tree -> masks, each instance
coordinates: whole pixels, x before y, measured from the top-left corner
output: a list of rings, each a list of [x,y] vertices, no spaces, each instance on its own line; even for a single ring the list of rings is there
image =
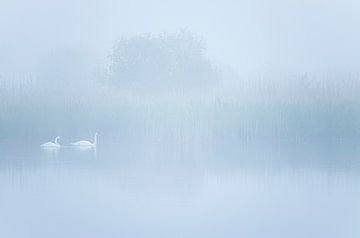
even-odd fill
[[[192,89],[198,89],[206,86],[218,78],[217,72],[212,65],[210,61],[205,58],[203,41],[190,32],[184,31],[178,31],[177,33],[171,34],[163,34],[156,36],[149,34],[145,34],[131,38],[121,38],[115,45],[110,56],[110,63],[109,74],[107,78],[107,83],[114,86],[129,89],[143,89],[147,90],[152,89],[162,90],[181,89],[187,90]]]

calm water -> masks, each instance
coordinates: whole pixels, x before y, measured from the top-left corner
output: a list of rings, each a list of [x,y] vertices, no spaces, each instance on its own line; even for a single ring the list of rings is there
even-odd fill
[[[273,238],[306,237],[323,238],[342,237],[357,238],[360,234],[360,143],[344,140],[335,141],[269,142],[241,142],[205,143],[199,140],[186,143],[174,140],[160,141],[153,139],[136,143],[122,141],[106,145],[100,143],[97,150],[81,151],[68,147],[55,151],[44,151],[34,144],[17,148],[5,144],[1,145],[0,160],[0,237],[9,238],[49,238],[54,238],[161,237],[216,237]]]

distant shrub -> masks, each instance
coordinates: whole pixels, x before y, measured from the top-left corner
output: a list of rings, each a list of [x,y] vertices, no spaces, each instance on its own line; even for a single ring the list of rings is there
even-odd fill
[[[115,45],[110,56],[110,61],[109,74],[106,78],[106,83],[112,86],[117,86],[126,89],[143,89],[147,90],[152,89],[164,90],[175,89],[196,90],[206,86],[218,78],[217,72],[209,60],[204,57],[204,45],[202,40],[191,33],[186,31],[178,31],[177,33],[171,34],[163,34],[156,36],[149,34],[145,34],[130,38],[121,38]]]

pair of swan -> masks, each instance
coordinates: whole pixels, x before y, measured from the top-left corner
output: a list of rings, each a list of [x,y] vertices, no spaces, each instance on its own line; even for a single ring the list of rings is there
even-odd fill
[[[73,146],[85,148],[95,148],[97,145],[97,139],[98,133],[95,133],[93,144],[89,141],[84,140],[76,142],[70,143]],[[58,141],[60,138],[61,137],[57,136],[54,142],[47,142],[41,145],[41,147],[46,148],[60,148],[61,145],[60,145]]]

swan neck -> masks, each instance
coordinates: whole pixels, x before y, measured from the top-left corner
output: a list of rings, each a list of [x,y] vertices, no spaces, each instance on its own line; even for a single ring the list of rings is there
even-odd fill
[[[94,143],[93,143],[95,147],[97,144],[97,134],[95,134],[94,139]]]

